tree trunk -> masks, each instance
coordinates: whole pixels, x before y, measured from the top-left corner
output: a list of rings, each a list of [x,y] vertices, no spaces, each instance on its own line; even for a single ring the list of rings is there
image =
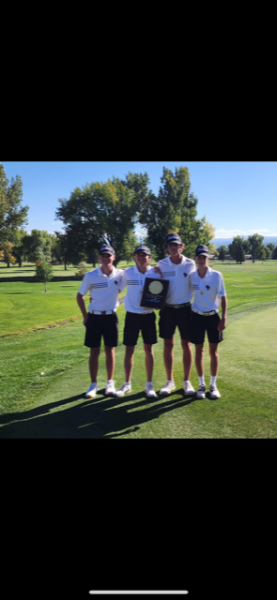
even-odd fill
[[[45,294],[47,291],[47,282],[45,282]]]

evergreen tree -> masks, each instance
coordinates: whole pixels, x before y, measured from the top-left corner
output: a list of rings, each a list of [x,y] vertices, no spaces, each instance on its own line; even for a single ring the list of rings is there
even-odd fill
[[[218,256],[219,260],[224,261],[226,257],[226,255],[228,251],[227,247],[224,245],[222,245],[217,248],[218,254]]]

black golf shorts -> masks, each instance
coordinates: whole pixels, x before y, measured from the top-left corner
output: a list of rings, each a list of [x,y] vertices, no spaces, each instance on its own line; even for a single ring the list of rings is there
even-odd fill
[[[100,347],[101,343],[101,339],[103,335],[105,346],[112,347],[118,346],[118,318],[116,313],[108,315],[97,315],[89,313],[88,318],[86,325],[86,329],[85,340],[84,345],[91,348],[96,348]]]
[[[140,314],[128,312],[126,313],[123,340],[123,344],[127,346],[135,346],[137,342],[140,330],[141,331],[143,340],[144,343],[150,345],[157,343],[156,320],[156,316],[154,312],[145,314]]]
[[[177,326],[180,333],[181,339],[185,340],[189,340],[189,326],[191,311],[191,306],[180,308],[171,308],[166,306],[160,311],[159,328],[159,336],[164,339],[172,339],[175,332]]]
[[[218,313],[208,316],[200,315],[192,311],[191,315],[190,324],[190,341],[194,344],[203,344],[205,339],[205,332],[207,332],[208,340],[211,343],[220,343],[223,339],[223,332],[217,330],[218,323],[220,322],[220,317]]]

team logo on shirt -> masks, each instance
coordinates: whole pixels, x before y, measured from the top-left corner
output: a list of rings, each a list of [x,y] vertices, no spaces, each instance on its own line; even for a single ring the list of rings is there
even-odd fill
[[[183,273],[184,277],[187,277],[187,273]]]
[[[118,285],[118,281],[114,280],[116,281],[114,281],[115,285]]]
[[[210,286],[208,285],[206,285],[206,289],[209,290],[210,288]]]

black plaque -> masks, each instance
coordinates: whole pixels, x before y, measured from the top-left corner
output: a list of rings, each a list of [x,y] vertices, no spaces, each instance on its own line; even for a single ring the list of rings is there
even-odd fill
[[[144,286],[140,306],[156,309],[162,309],[165,303],[169,285],[169,281],[167,280],[150,278],[146,277]]]

